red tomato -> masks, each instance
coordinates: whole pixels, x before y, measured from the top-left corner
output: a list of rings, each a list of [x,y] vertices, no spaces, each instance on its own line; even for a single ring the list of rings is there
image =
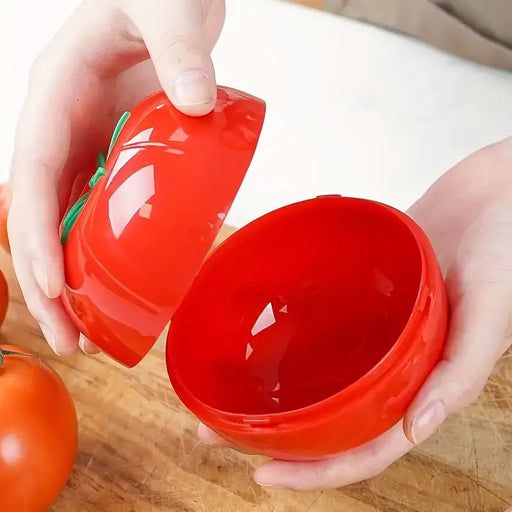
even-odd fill
[[[0,185],[0,244],[10,255],[10,247],[8,238],[7,227],[7,220],[8,214],[12,199],[12,194],[10,185],[9,181]]]
[[[23,349],[8,345],[0,345],[0,511],[5,512],[43,512],[55,501],[68,479],[74,464],[77,447],[77,418],[72,398],[59,376],[38,358]]]

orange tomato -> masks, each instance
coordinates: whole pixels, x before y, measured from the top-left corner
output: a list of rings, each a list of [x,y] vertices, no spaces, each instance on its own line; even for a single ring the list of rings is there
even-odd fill
[[[0,511],[5,512],[44,512],[56,499],[67,482],[75,461],[77,446],[77,418],[72,398],[59,376],[36,356],[21,348],[9,345],[0,345]]]

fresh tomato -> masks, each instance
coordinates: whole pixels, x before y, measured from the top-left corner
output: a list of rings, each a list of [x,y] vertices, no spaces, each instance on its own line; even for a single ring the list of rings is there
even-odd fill
[[[0,244],[10,255],[10,247],[8,238],[7,225],[7,220],[8,214],[12,199],[12,193],[9,181],[0,185]]]
[[[74,464],[77,448],[77,418],[72,398],[59,376],[38,357],[21,348],[9,345],[0,345],[0,512],[44,512],[56,499],[67,482]]]

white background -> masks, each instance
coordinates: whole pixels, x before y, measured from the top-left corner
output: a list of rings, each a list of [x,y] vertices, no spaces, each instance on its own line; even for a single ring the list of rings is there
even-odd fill
[[[480,147],[512,133],[512,74],[483,67],[445,54],[408,38],[335,16],[272,0],[227,0],[228,14],[225,29],[214,54],[219,83],[241,89],[267,100],[268,113],[260,144],[249,173],[227,221],[239,226],[267,211],[288,203],[326,193],[337,193],[376,199],[403,209],[416,199],[430,183],[458,160]],[[33,59],[79,1],[72,0],[0,0],[0,179],[7,179],[16,120],[26,88],[29,67]]]

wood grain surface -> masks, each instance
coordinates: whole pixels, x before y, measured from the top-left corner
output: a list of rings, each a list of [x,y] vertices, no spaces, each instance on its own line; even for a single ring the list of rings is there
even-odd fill
[[[439,433],[374,479],[338,490],[305,493],[261,489],[252,479],[253,471],[263,459],[205,446],[196,437],[196,421],[181,404],[171,388],[166,373],[163,353],[158,347],[134,370],[125,369],[103,356],[92,357],[79,354],[63,358],[52,355],[27,311],[15,281],[9,256],[0,254],[0,268],[6,273],[10,285],[11,301],[7,319],[2,329],[2,339],[36,350],[62,376],[73,395],[79,416],[79,450],[73,475],[51,512],[141,512],[160,511],[183,512],[449,512],[502,512],[512,503],[512,356],[508,354],[502,358],[479,401],[448,420]]]

